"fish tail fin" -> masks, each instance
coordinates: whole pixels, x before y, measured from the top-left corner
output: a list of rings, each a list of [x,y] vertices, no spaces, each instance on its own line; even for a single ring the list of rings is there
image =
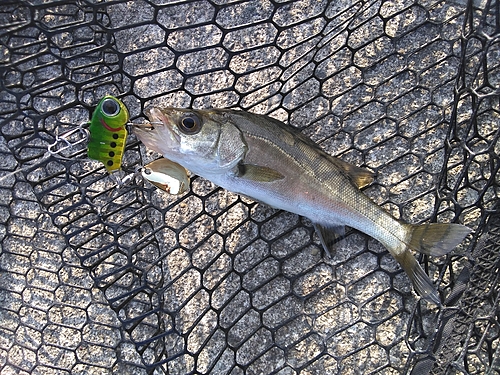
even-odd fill
[[[426,223],[428,224],[416,225],[406,224],[410,238],[407,244],[409,248],[418,252],[433,256],[441,256],[446,254],[455,248],[471,232],[471,228],[458,224]]]
[[[395,255],[395,257],[402,266],[409,277],[417,293],[423,298],[432,302],[439,306],[441,302],[435,286],[411,253],[408,248],[432,256],[441,256],[446,254],[455,248],[472,231],[463,225],[455,224],[439,224],[433,223],[431,224],[415,225],[405,224],[407,231],[407,238],[406,245],[407,249]]]
[[[423,298],[439,306],[441,305],[441,300],[435,286],[428,276],[417,261],[411,252],[406,249],[404,252],[395,256],[396,259],[401,265],[410,279],[416,292]]]

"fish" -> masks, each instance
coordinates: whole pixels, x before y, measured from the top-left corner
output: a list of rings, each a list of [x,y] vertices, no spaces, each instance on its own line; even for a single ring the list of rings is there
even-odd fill
[[[442,223],[426,223],[419,225],[410,224],[396,218],[375,203],[359,189],[372,184],[375,176],[371,171],[358,167],[326,153],[318,145],[294,128],[268,116],[232,109],[214,109],[202,110],[175,108],[162,108],[151,106],[144,111],[150,122],[142,126],[133,127],[133,131],[144,145],[181,165],[192,173],[209,180],[221,187],[259,202],[306,217],[314,224],[323,248],[328,253],[332,238],[347,225],[379,241],[400,264],[410,279],[416,292],[424,299],[437,305],[442,305],[437,290],[414,256],[413,251],[433,256],[441,256],[453,250],[472,230],[462,224]]]
[[[109,173],[114,171],[120,169],[121,165],[128,133],[126,127],[129,120],[129,114],[125,105],[118,99],[112,96],[108,95],[100,100],[94,111],[90,121],[89,131],[90,135],[87,147],[87,154],[89,158],[102,162]]]
[[[188,173],[185,168],[178,164],[167,159],[161,158],[146,165],[141,169],[141,173],[144,179],[145,179],[160,189],[170,194],[177,195],[186,192],[189,188],[189,178]]]

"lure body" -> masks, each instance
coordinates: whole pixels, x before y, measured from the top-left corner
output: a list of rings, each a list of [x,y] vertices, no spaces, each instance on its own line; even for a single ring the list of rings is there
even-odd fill
[[[129,114],[127,109],[123,103],[118,99],[112,96],[105,96],[98,104],[92,116],[89,129],[90,135],[87,150],[89,158],[102,162],[109,173],[120,168],[126,142],[127,134],[126,125],[129,120]]]

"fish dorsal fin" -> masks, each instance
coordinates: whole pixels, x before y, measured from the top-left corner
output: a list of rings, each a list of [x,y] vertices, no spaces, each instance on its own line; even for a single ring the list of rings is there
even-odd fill
[[[264,166],[249,164],[240,163],[238,166],[237,176],[241,178],[253,181],[262,182],[271,182],[283,179],[284,177],[281,173],[271,168]]]
[[[316,223],[313,224],[313,225],[327,256],[331,257],[333,250],[333,246],[340,238],[344,237],[345,233],[345,226],[326,226]]]
[[[356,166],[337,158],[331,157],[330,161],[343,171],[348,178],[360,189],[369,185],[373,182],[375,177],[373,172]]]

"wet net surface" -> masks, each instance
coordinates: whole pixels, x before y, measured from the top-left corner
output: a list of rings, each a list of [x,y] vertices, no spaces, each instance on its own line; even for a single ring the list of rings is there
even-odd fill
[[[500,244],[499,181],[500,10],[498,1],[469,2],[455,1],[215,1],[175,2],[161,1],[3,1],[0,5],[0,183],[1,285],[0,366],[2,374],[88,373],[165,374],[494,374],[500,372],[498,280]],[[223,190],[200,178],[192,178],[190,191],[180,196],[169,196],[139,179],[119,189],[100,163],[88,159],[83,145],[63,152],[64,159],[52,157],[46,151],[57,135],[87,121],[94,106],[106,93],[118,96],[127,104],[133,120],[143,121],[142,111],[147,104],[184,107],[236,107],[273,116],[293,125],[333,155],[377,172],[376,182],[364,192],[395,215],[413,223],[428,221],[461,222],[476,230],[472,237],[448,256],[435,259],[420,258],[445,302],[442,309],[418,301],[405,274],[380,244],[358,232],[349,232],[331,259],[324,258],[310,222],[295,215],[270,208]],[[125,154],[122,176],[156,157],[131,137]]]

